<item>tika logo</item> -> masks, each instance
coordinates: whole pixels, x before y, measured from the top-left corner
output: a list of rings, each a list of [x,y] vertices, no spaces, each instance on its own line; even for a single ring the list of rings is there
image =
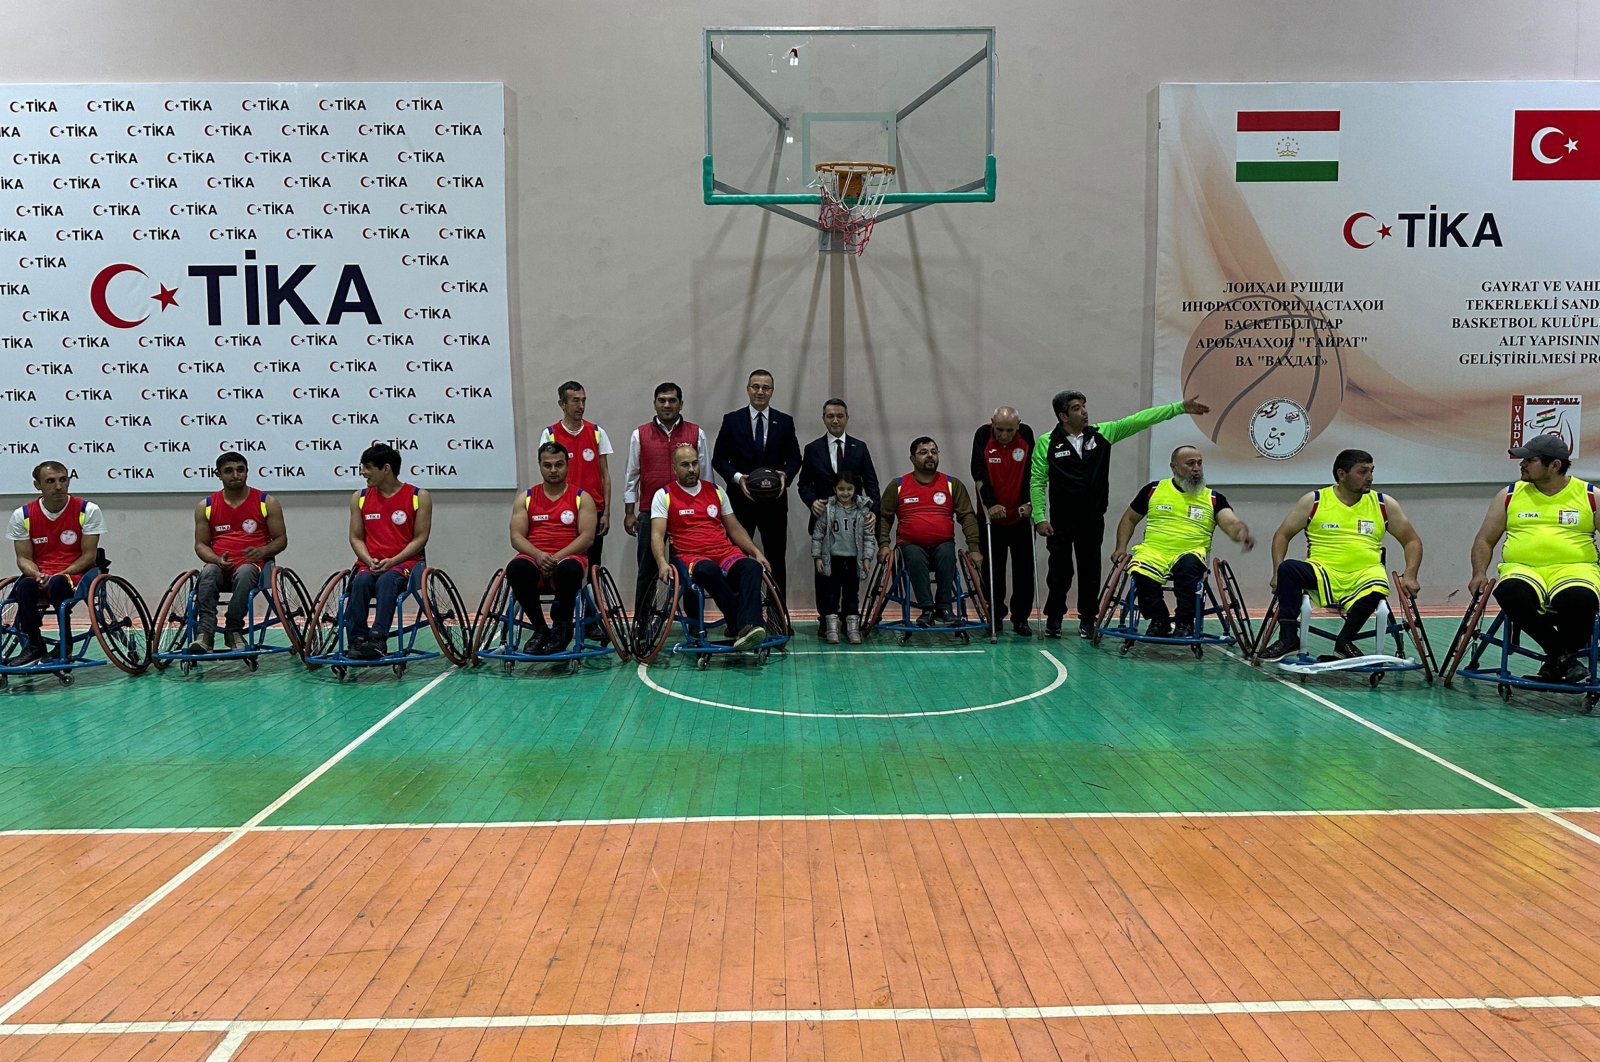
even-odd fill
[[[280,325],[288,316],[304,325],[338,325],[345,314],[359,314],[371,325],[382,325],[381,315],[361,267],[351,262],[342,267],[322,319],[297,289],[317,268],[315,264],[302,264],[287,270],[274,263],[256,264],[257,252],[247,248],[243,253],[243,264],[204,264],[187,266],[187,276],[204,280],[207,322],[211,327],[223,326],[225,306],[234,302],[224,296],[225,280],[238,277],[246,325]],[[136,328],[151,317],[142,300],[150,288],[133,281],[132,276],[148,278],[144,271],[134,264],[123,262],[106,266],[96,274],[90,286],[90,303],[95,313],[106,325],[121,329]],[[179,289],[160,282],[158,291],[147,296],[159,303],[161,312],[178,306]]]
[[[1582,395],[1513,395],[1511,401],[1511,426],[1509,448],[1515,448],[1540,435],[1551,434],[1559,436],[1567,445],[1574,460],[1578,459],[1581,428]]]
[[[1432,248],[1465,247],[1477,248],[1481,245],[1504,246],[1495,215],[1491,212],[1475,215],[1469,212],[1442,211],[1436,204],[1429,204],[1428,210],[1397,213],[1395,222],[1380,219],[1365,211],[1353,213],[1344,220],[1342,232],[1344,240],[1351,248],[1362,250],[1400,235],[1396,230],[1403,227],[1404,245],[1408,248],[1423,246]]]

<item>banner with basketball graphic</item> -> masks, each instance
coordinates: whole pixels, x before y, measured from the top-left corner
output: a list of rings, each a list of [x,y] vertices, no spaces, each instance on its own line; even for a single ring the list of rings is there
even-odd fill
[[[350,488],[361,451],[378,440],[396,446],[405,460],[401,475],[430,487],[507,487],[514,484],[506,259],[503,88],[497,83],[0,85],[0,417],[0,481],[26,491],[32,467],[47,458],[68,464],[82,493],[205,490],[215,485],[212,466],[221,451],[241,451],[260,486],[278,490]]]
[[[1173,84],[1160,87],[1159,165],[1154,402],[1197,396],[1213,411],[1153,428],[1152,475],[1164,475],[1172,446],[1201,444],[1212,482],[1309,484],[1326,480],[1336,452],[1352,446],[1373,452],[1381,482],[1503,482],[1516,474],[1506,448],[1545,431],[1560,433],[1581,462],[1584,399],[1600,400],[1600,264],[1593,245],[1600,227],[1600,82]]]

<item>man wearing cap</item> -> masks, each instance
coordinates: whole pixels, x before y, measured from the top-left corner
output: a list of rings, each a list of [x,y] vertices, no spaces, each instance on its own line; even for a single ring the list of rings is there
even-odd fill
[[[1278,639],[1259,654],[1264,658],[1278,659],[1301,652],[1299,621],[1302,597],[1308,593],[1318,605],[1343,608],[1346,619],[1335,641],[1333,656],[1346,659],[1362,655],[1352,640],[1390,591],[1381,550],[1384,534],[1392,535],[1404,548],[1405,567],[1400,577],[1401,589],[1413,596],[1419,589],[1418,575],[1423,554],[1423,542],[1393,496],[1372,490],[1375,468],[1373,455],[1361,449],[1345,449],[1338,454],[1333,465],[1334,484],[1302,495],[1275,533],[1271,544],[1274,573],[1271,583],[1277,599]],[[1303,530],[1307,540],[1307,560],[1285,560],[1289,542]]]
[[[1570,475],[1571,454],[1568,444],[1559,436],[1546,433],[1508,451],[1521,462],[1519,481],[1501,490],[1494,499],[1472,545],[1470,589],[1477,594],[1487,583],[1487,568],[1497,542],[1506,538],[1493,595],[1510,622],[1544,648],[1546,660],[1535,677],[1542,681],[1584,683],[1590,678],[1584,658],[1600,603],[1600,564],[1595,543],[1596,492],[1594,485]]]

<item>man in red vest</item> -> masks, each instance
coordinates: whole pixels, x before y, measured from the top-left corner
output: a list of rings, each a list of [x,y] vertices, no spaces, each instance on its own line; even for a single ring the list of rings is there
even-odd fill
[[[249,593],[256,586],[267,561],[284,550],[288,542],[280,500],[248,485],[248,462],[242,454],[230,451],[219,456],[215,468],[224,489],[201,500],[195,508],[195,552],[203,564],[195,585],[195,638],[186,651],[196,654],[213,652],[217,605],[222,584],[226,578],[232,589],[225,622],[224,643],[228,651],[242,649],[248,644],[244,631]]]
[[[348,638],[347,657],[357,660],[379,660],[386,654],[385,642],[399,597],[408,585],[413,567],[425,563],[424,552],[431,530],[431,494],[397,478],[403,459],[393,447],[380,443],[369,447],[360,457],[360,473],[369,485],[353,494],[350,503],[349,541],[358,561],[349,587],[345,620]],[[372,628],[368,627],[368,608],[377,597]]]
[[[960,520],[972,561],[982,563],[979,527],[968,492],[962,482],[938,471],[940,449],[931,437],[922,436],[910,443],[913,472],[891,481],[882,496],[876,532],[882,560],[889,559],[892,527],[896,535],[894,540],[908,574],[913,606],[921,612],[915,623],[923,628],[957,620],[952,608],[957,561],[952,519]],[[935,570],[936,594],[930,594],[929,567]]]
[[[1009,560],[1011,583],[1009,613],[1014,634],[1027,637],[1033,634],[1029,621],[1035,589],[1033,535],[1029,519],[1032,509],[1029,487],[1029,474],[1034,435],[1031,426],[1021,422],[1016,409],[1005,405],[996,409],[988,423],[977,428],[972,445],[971,470],[975,490],[989,525],[989,547],[982,569],[986,592],[993,591],[992,609],[997,630],[1007,615],[1007,581]]]
[[[513,506],[509,539],[519,555],[506,566],[505,578],[535,633],[536,641],[524,649],[532,655],[540,656],[563,652],[573,637],[575,603],[590,561],[586,553],[595,535],[597,523],[596,508],[587,492],[569,477],[569,454],[559,442],[543,442],[537,452],[542,482],[521,494]],[[546,586],[553,590],[550,622],[547,626],[538,593]]]
[[[106,525],[98,505],[70,494],[71,472],[59,462],[45,461],[33,469],[33,483],[41,497],[13,511],[7,535],[12,540],[20,577],[13,583],[10,599],[17,604],[15,623],[27,643],[19,655],[3,663],[9,666],[24,666],[48,655],[41,633],[42,609],[59,604],[72,596],[82,577],[94,567],[99,539]]]
[[[651,537],[648,510],[656,493],[673,480],[673,451],[680,445],[692,445],[700,456],[699,478],[709,482],[712,474],[705,433],[699,426],[682,418],[683,397],[681,387],[674,382],[662,382],[654,391],[655,418],[634,430],[630,438],[624,489],[624,532],[636,538],[637,569],[635,615],[640,613],[656,574],[654,565],[648,563],[651,552]],[[642,505],[646,512],[644,528],[639,527],[639,510]]]
[[[701,455],[685,443],[672,452],[674,480],[656,492],[651,505],[651,541],[658,577],[667,578],[671,570],[666,539],[671,535],[671,548],[690,573],[691,578],[711,595],[726,621],[726,629],[733,638],[736,651],[757,648],[768,634],[761,623],[762,570],[771,571],[769,563],[732,512],[727,493],[701,474]]]
[[[587,496],[597,517],[596,533],[586,555],[590,564],[601,564],[604,537],[609,531],[611,488],[609,461],[613,448],[605,429],[585,419],[586,391],[577,380],[568,380],[558,387],[558,402],[563,414],[562,419],[546,428],[539,439],[540,443],[554,442],[560,444],[569,456],[568,478]]]

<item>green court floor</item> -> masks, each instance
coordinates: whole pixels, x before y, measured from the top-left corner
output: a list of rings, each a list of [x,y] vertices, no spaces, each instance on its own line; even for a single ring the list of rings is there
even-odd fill
[[[455,671],[282,808],[267,825],[565,820],[672,816],[1330,810],[1507,807],[1513,802],[1365,726],[1213,648],[1198,662],[1182,651],[1144,648],[1129,658],[1076,641],[1003,640],[963,647],[947,636],[921,637],[903,650],[881,637],[865,651],[828,650],[804,634],[767,664],[719,659],[703,672],[682,659],[651,667],[648,686],[632,664],[589,664],[577,674],[541,667]],[[132,680],[99,668],[68,691],[47,680],[0,693],[7,737],[0,750],[0,829],[226,827],[243,823],[448,669],[433,661],[398,679],[382,668],[345,683],[287,660],[267,660],[255,675],[235,665],[210,664],[202,677],[157,672]],[[1414,674],[1390,676],[1377,690],[1351,676],[1303,680],[1307,689],[1542,807],[1600,806],[1600,718],[1578,714],[1578,699],[1524,694],[1503,705],[1492,686],[1429,687]],[[1454,621],[1432,621],[1436,644],[1444,644]]]

